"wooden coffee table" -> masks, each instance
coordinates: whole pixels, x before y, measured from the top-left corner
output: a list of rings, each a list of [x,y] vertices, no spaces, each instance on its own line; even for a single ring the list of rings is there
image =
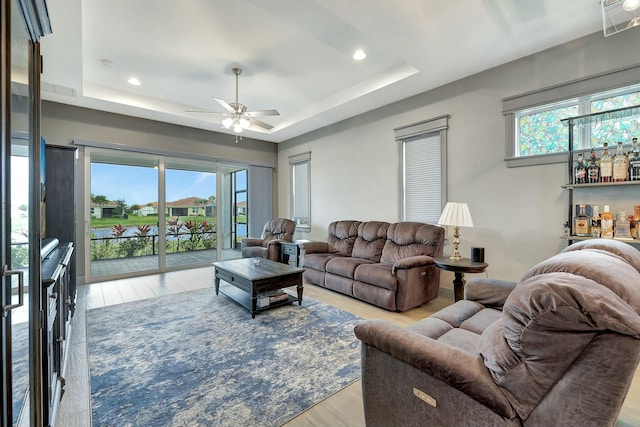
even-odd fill
[[[215,291],[217,295],[221,292],[251,312],[254,319],[257,312],[298,301],[300,306],[302,302],[303,290],[302,276],[304,269],[264,259],[250,258],[244,258],[228,261],[214,262],[215,272]],[[276,290],[295,286],[297,290],[297,298],[291,294],[286,300],[276,302],[264,307],[257,307],[258,295],[263,292]],[[221,280],[231,285],[220,288]]]

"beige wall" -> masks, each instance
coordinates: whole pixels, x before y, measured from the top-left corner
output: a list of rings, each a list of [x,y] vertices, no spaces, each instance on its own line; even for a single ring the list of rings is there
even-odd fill
[[[567,244],[559,239],[562,224],[566,219],[568,195],[560,186],[567,181],[567,164],[507,168],[505,162],[505,122],[502,112],[502,99],[546,87],[640,63],[640,32],[632,30],[606,38],[598,33],[493,69],[283,143],[278,145],[278,210],[280,216],[288,216],[290,201],[288,157],[311,150],[312,227],[310,233],[297,233],[296,238],[325,239],[327,226],[332,220],[347,219],[399,221],[399,151],[392,132],[394,128],[447,114],[451,115],[447,152],[448,200],[469,203],[475,227],[461,230],[461,253],[468,257],[471,246],[485,246],[489,277],[517,280],[533,264],[559,251]],[[635,201],[627,193],[614,195],[612,206],[640,204],[640,196],[636,190]],[[601,194],[588,202],[602,205],[610,193]],[[451,275],[443,274],[443,284],[450,286]],[[450,253],[452,249],[447,245],[444,253]]]
[[[214,159],[250,165],[277,166],[277,146],[273,143],[245,138],[237,145],[233,136],[225,134],[207,131],[121,115],[76,107],[52,102],[43,102],[41,131],[48,145],[71,145],[74,140],[92,141],[101,143],[118,144],[124,148],[129,147],[135,150],[151,150],[156,152],[179,153],[185,156],[200,159]],[[85,191],[84,148],[80,147],[76,178],[76,195],[78,272],[79,284],[84,283],[86,270],[83,262],[85,251],[85,221],[89,220],[90,207],[84,200]]]

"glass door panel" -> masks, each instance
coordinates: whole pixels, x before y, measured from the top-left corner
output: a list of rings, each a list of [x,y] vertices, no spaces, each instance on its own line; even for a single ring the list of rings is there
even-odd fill
[[[184,160],[165,160],[165,217],[164,222],[166,226],[166,264],[167,268],[187,266],[209,265],[216,260],[217,238],[216,176],[216,164]]]
[[[219,238],[222,259],[230,259],[241,258],[241,240],[248,235],[247,221],[248,213],[247,197],[248,193],[247,186],[247,168],[244,166],[222,165],[221,170],[221,190],[220,205]]]
[[[10,153],[2,153],[3,165],[7,155],[10,155],[10,174],[3,170],[3,176],[9,177],[9,192],[2,197],[4,223],[10,223],[9,253],[5,253],[7,246],[3,245],[2,266],[19,274],[2,277],[4,294],[3,305],[7,303],[18,305],[22,301],[22,305],[8,312],[3,318],[3,337],[9,337],[8,343],[3,339],[3,348],[10,348],[11,372],[3,372],[3,377],[7,374],[9,395],[2,397],[10,402],[8,414],[4,414],[11,426],[26,426],[30,424],[30,382],[29,361],[30,357],[29,338],[29,253],[30,244],[38,244],[31,234],[29,216],[40,212],[29,205],[29,187],[30,165],[35,163],[34,159],[30,158],[29,131],[31,120],[30,114],[28,60],[31,51],[30,40],[16,5],[11,2],[11,68],[10,72],[11,96],[10,126],[11,132]],[[10,193],[10,198],[3,198]],[[22,274],[22,281],[17,276]],[[6,187],[0,191],[5,192]]]
[[[119,276],[142,272],[159,270],[159,238],[158,227],[164,224],[164,219],[160,220],[158,214],[158,159],[140,157],[130,154],[92,152],[91,156],[90,189],[91,222],[90,247],[91,253],[90,270],[92,278],[106,278],[106,276]]]

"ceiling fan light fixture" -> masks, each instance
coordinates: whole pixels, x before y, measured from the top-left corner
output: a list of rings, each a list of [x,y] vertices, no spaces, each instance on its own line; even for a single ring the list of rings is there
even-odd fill
[[[250,126],[250,121],[247,119],[243,117],[239,119],[239,123],[243,129],[248,129]]]
[[[629,12],[638,9],[640,6],[640,0],[624,0],[623,4],[622,6],[624,10]]]
[[[231,117],[228,117],[222,120],[222,122],[223,128],[224,126],[227,130],[228,129],[233,125],[234,121]]]
[[[239,133],[241,133],[243,130],[243,128],[239,122],[236,122],[234,125],[234,129],[233,127],[234,132]]]
[[[131,85],[136,86],[140,86],[141,84],[140,80],[139,79],[135,77],[132,77],[128,79],[128,83]]]

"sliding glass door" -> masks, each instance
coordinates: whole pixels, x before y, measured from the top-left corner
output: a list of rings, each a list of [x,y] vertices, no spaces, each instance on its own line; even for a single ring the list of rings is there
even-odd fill
[[[159,270],[160,230],[165,224],[164,215],[159,214],[158,195],[158,173],[159,159],[151,157],[131,154],[93,152],[91,156],[90,179],[90,264],[91,278],[125,275]]]
[[[248,235],[248,166],[223,164],[217,162],[93,148],[87,148],[89,179],[90,233],[88,237],[89,257],[89,282],[93,282],[180,268],[210,266],[215,260],[241,258],[240,241]]]
[[[166,252],[166,264],[167,268],[209,264],[216,259],[217,241],[217,209],[216,186],[216,164],[184,160],[167,159],[165,163],[165,174]]]

